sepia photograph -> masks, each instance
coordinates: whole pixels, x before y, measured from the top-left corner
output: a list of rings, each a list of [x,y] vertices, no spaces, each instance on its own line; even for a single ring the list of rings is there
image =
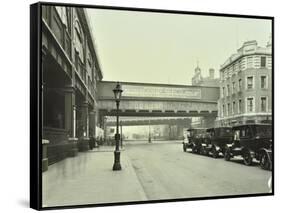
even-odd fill
[[[41,3],[39,7],[40,61],[40,127],[39,155],[40,160],[38,184],[41,208],[46,209],[60,207],[136,204],[207,199],[274,195],[273,179],[273,119],[273,17],[253,15],[254,16],[161,10]]]

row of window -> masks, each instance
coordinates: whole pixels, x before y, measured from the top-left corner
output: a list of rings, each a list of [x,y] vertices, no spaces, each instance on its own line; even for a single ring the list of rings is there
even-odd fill
[[[233,81],[231,86],[232,88],[232,94],[236,93],[234,92],[238,92],[242,91],[242,79],[239,79],[238,82]],[[254,80],[254,76],[247,76],[246,78],[246,82],[245,89],[251,89],[255,88]],[[267,89],[268,87],[268,80],[266,75],[262,75],[261,77],[260,75],[260,88],[263,89]],[[231,93],[230,84],[227,84],[226,87],[222,87],[221,96],[222,97],[229,96]],[[238,86],[235,85],[238,84]]]
[[[245,58],[240,60],[227,68],[222,71],[224,72],[221,72],[221,80],[225,80],[227,78],[225,77],[229,77],[234,73],[236,73],[244,68],[266,68],[268,63],[267,60],[268,60],[266,56],[249,56]]]
[[[232,103],[232,107],[230,102],[225,105],[222,105],[222,116],[228,116],[232,114],[242,113],[242,99],[238,100],[238,107],[236,106],[237,104],[234,100]],[[254,97],[247,97],[246,99],[245,112],[254,112],[255,110],[255,102]],[[263,112],[267,112],[268,110],[268,102],[267,97],[261,97],[260,100],[260,111]]]

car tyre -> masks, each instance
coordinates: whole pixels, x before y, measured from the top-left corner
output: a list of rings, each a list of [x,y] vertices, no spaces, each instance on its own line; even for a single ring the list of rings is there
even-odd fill
[[[186,147],[187,146],[183,145],[183,151],[186,152]]]
[[[214,158],[218,158],[219,153],[218,152],[214,146],[212,149],[212,157]]]
[[[226,161],[230,161],[231,157],[230,149],[226,149],[224,154],[224,158]]]
[[[261,168],[266,170],[270,170],[270,161],[266,152],[262,152],[260,159],[260,166]]]
[[[192,149],[192,153],[197,153],[197,150],[195,146],[193,146]]]
[[[253,159],[249,150],[248,150],[244,152],[243,156],[244,164],[248,166],[251,166],[253,161]]]
[[[202,155],[206,155],[206,148],[202,146],[200,149],[199,153]]]

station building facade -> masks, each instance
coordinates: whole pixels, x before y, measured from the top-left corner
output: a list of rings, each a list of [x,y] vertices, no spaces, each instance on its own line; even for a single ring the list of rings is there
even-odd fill
[[[220,72],[220,97],[218,101],[218,117],[216,123],[219,126],[230,126],[238,124],[271,122],[272,118],[272,50],[271,41],[268,42],[266,47],[259,47],[256,41],[246,41],[243,45],[235,54],[231,55],[221,67]]]
[[[42,106],[43,116],[43,133],[42,137],[47,150],[48,165],[54,163],[68,156],[75,156],[78,151],[84,151],[89,149],[89,139],[95,137],[96,126],[100,125],[97,113],[97,83],[102,80],[103,76],[95,49],[94,41],[92,36],[88,18],[85,10],[81,8],[49,6],[42,6],[42,98],[43,102]]]

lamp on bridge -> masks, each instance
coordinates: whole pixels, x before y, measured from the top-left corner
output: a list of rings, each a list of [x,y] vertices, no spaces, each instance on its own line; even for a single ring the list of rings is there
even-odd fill
[[[119,106],[121,98],[121,96],[123,91],[119,82],[117,82],[117,84],[115,88],[113,90],[114,95],[116,103],[117,110],[116,113],[116,127],[115,142],[116,144],[114,154],[114,162],[113,169],[114,171],[119,170],[121,170],[120,155],[119,144],[120,140],[119,127]]]
[[[152,143],[151,138],[151,133],[150,120],[149,121],[149,132],[148,139],[148,143]]]

